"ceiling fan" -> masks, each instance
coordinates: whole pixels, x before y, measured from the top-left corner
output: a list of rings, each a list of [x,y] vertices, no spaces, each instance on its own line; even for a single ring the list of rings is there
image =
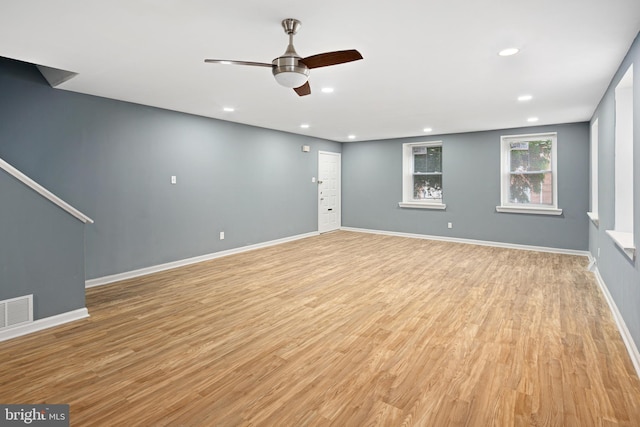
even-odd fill
[[[276,58],[270,63],[231,60],[211,59],[205,59],[204,62],[209,63],[244,65],[266,67],[271,68],[276,81],[281,85],[293,89],[300,96],[310,95],[311,89],[308,81],[310,69],[340,64],[363,59],[362,55],[356,50],[348,50],[328,52],[318,54],[303,58],[298,55],[293,46],[293,38],[302,23],[298,20],[294,19],[286,19],[281,22],[285,32],[289,37],[289,43],[286,50],[282,56]]]

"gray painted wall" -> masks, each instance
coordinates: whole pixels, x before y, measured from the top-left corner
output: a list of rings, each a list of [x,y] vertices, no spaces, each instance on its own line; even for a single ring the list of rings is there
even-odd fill
[[[588,207],[589,135],[588,123],[578,123],[505,130],[351,143],[343,144],[343,226],[389,231],[421,234],[578,250],[588,250],[588,221],[586,213]],[[500,135],[506,135],[549,132],[558,132],[558,183],[559,207],[563,209],[563,216],[550,216],[497,213],[494,208],[500,204]],[[398,203],[402,197],[402,143],[421,141],[443,141],[443,184],[445,211],[399,208]],[[446,228],[448,221],[453,223],[453,229]]]
[[[599,180],[598,184],[599,198],[599,227],[591,224],[589,230],[590,251],[597,261],[597,267],[637,346],[640,347],[640,267],[637,253],[635,261],[631,261],[614,243],[605,232],[614,228],[615,201],[614,195],[615,127],[615,88],[630,65],[634,63],[634,143],[634,240],[637,252],[640,248],[640,36],[637,36],[595,112],[591,123],[598,119],[599,133],[598,168]],[[598,247],[601,253],[598,257]]]
[[[0,170],[0,301],[33,293],[34,320],[59,314],[85,307],[84,288],[84,253],[83,248],[84,224],[8,174],[4,170]]]
[[[317,154],[319,150],[341,152],[341,144],[287,133],[269,130],[54,89],[49,86],[34,66],[0,58],[0,157],[93,219],[95,224],[87,226],[85,240],[87,280],[224,250],[310,232],[317,231],[317,184],[311,183],[311,177],[317,175]],[[300,151],[302,144],[311,145],[311,154]],[[177,185],[170,185],[171,175],[177,176]],[[219,231],[225,231],[225,240],[219,240]]]

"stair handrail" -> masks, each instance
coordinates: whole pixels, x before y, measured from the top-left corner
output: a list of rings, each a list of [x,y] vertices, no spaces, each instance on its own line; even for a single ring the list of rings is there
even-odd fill
[[[0,168],[45,198],[81,221],[86,224],[87,223],[93,224],[94,222],[92,219],[64,201],[54,194],[2,159],[0,159]]]

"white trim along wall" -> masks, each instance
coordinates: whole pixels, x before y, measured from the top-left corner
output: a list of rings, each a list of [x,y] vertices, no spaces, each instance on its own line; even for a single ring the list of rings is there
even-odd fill
[[[577,250],[525,245],[488,241],[449,237],[443,236],[427,235],[419,234],[366,229],[347,227],[343,227],[340,229],[347,231],[359,232],[375,234],[432,240],[478,245],[514,249],[563,254],[583,256],[588,257],[590,253],[587,251]]]
[[[609,306],[617,326],[628,352],[637,374],[640,378],[640,352],[635,344],[630,332],[627,327],[624,319],[618,309],[613,298],[610,293],[606,284],[599,271],[596,266],[593,271],[597,282]]]
[[[319,235],[318,231],[302,234],[237,248],[227,250],[190,258],[167,263],[131,271],[88,280],[85,281],[85,288],[105,285],[116,282],[168,270],[231,255],[280,244],[305,238]]]
[[[36,320],[32,322],[9,328],[0,332],[0,342],[32,333],[74,321],[89,317],[89,314],[87,308],[83,308]]]

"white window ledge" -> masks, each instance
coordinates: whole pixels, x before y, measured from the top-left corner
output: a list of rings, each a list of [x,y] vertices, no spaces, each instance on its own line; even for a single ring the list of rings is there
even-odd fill
[[[442,210],[446,209],[446,204],[438,203],[413,202],[399,202],[398,205],[402,208],[410,208],[427,209],[431,209]]]
[[[563,211],[560,209],[554,208],[532,207],[506,206],[496,206],[496,212],[507,213],[529,214],[544,215],[561,215]]]
[[[616,231],[614,230],[606,230],[606,232],[612,239],[618,247],[622,249],[625,254],[632,260],[636,259],[635,258],[635,251],[634,238],[633,233]]]
[[[590,219],[596,227],[599,227],[599,217],[597,213],[589,212],[587,212],[587,214]]]

